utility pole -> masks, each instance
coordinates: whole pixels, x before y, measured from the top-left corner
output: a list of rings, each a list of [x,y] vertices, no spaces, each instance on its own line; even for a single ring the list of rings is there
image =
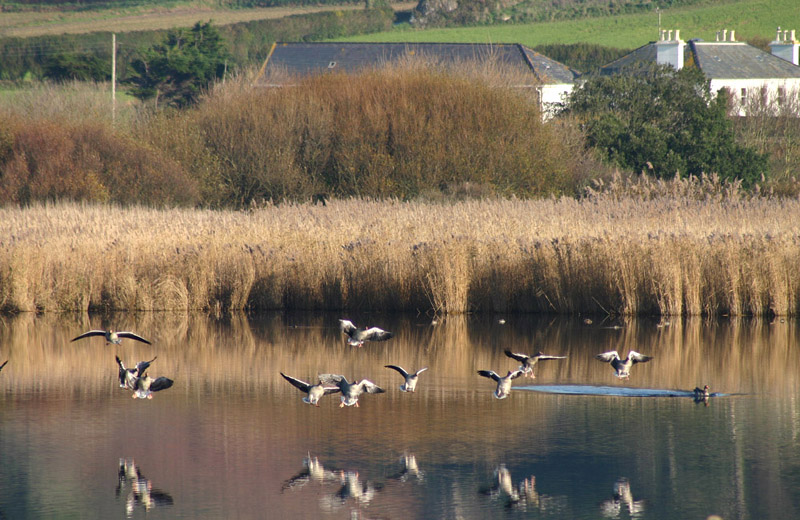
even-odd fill
[[[116,110],[116,34],[112,32],[112,69],[111,73],[112,77],[112,122],[115,122]]]
[[[661,12],[659,7],[655,7],[656,10],[658,18],[658,36],[656,40],[657,41],[661,39]]]

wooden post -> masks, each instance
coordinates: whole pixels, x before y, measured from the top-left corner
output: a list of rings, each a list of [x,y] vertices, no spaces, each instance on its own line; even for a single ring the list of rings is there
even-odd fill
[[[115,120],[116,112],[116,34],[112,33],[112,87],[112,122],[116,121]]]

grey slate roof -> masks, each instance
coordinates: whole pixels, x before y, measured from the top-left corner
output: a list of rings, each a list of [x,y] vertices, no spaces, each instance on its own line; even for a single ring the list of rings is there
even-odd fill
[[[447,43],[348,43],[344,42],[322,43],[299,43],[277,42],[266,60],[256,84],[265,84],[271,70],[284,70],[294,77],[329,71],[352,72],[397,61],[406,56],[420,56],[433,58],[447,64],[470,61],[490,59],[524,73],[532,73],[535,81],[547,84],[574,82],[578,74],[570,68],[520,44],[469,44]]]
[[[704,42],[690,41],[689,44],[696,63],[706,76],[710,79],[756,79],[779,78],[800,78],[800,67],[778,57],[742,42]]]
[[[800,67],[744,42],[707,42],[690,40],[686,46],[687,60],[691,57],[708,79],[753,79],[800,78]],[[600,68],[600,74],[616,74],[640,62],[656,62],[656,42],[651,42]]]

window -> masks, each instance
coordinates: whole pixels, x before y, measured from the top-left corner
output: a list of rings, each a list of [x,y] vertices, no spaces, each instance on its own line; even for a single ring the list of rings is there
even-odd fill
[[[741,99],[743,102],[746,101],[747,95],[747,90],[746,88],[742,88],[741,91]]]

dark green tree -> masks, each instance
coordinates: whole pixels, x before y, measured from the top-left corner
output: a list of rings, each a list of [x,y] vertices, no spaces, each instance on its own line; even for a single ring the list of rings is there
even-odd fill
[[[67,81],[71,80],[88,81],[107,81],[111,79],[111,64],[109,60],[104,60],[92,54],[66,53],[52,56],[45,63],[43,69],[44,76],[48,79],[56,81]]]
[[[192,29],[182,29],[170,31],[163,42],[143,51],[140,57],[132,62],[132,67],[135,73],[129,81],[133,85],[132,94],[141,99],[156,98],[156,104],[164,104],[181,108],[195,102],[202,91],[214,80],[223,76],[227,54],[224,42],[217,29],[211,26],[211,22],[205,23],[197,22]]]
[[[746,186],[758,181],[768,167],[767,157],[736,142],[732,122],[728,115],[729,98],[725,89],[716,94],[710,92],[709,82],[698,68],[685,68],[676,71],[672,66],[648,64],[615,76],[592,76],[579,88],[574,89],[562,113],[579,117],[586,132],[588,144],[598,149],[612,162],[625,169],[651,173],[658,177],[684,176],[717,173],[722,179],[741,179]]]

